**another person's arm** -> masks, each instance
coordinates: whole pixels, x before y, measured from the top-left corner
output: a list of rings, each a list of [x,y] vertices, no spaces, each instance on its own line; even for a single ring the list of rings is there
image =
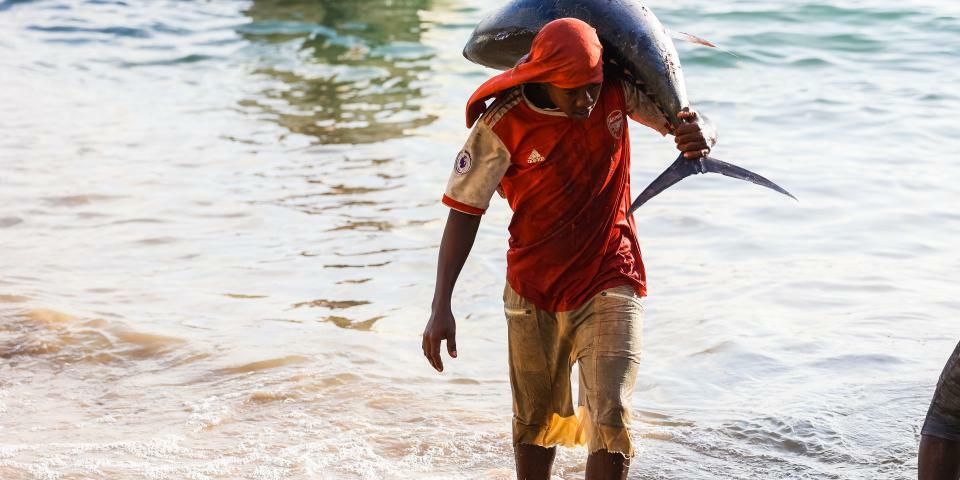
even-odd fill
[[[441,342],[446,340],[448,353],[452,358],[456,358],[456,322],[451,310],[451,299],[453,290],[460,272],[473,246],[481,219],[481,215],[473,215],[450,209],[439,251],[436,282],[431,315],[423,333],[422,348],[425,356],[431,365],[439,372],[443,372],[443,364],[440,352]]]

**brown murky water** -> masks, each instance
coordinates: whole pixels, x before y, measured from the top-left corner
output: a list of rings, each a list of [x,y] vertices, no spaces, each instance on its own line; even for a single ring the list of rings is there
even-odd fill
[[[464,137],[462,102],[490,72],[464,61],[459,51],[474,24],[496,5],[472,0],[183,2],[31,1],[0,1],[0,451],[0,477],[14,479],[149,478],[507,479],[512,475],[504,327],[500,302],[509,209],[495,201],[455,294],[460,356],[439,376],[420,357],[419,334],[427,317],[444,209],[437,201]],[[692,178],[640,209],[638,223],[651,283],[643,363],[634,404],[640,449],[631,478],[906,478],[914,475],[918,428],[940,367],[960,335],[955,277],[960,216],[954,211],[960,167],[943,153],[958,150],[949,113],[957,109],[958,53],[950,40],[960,33],[960,13],[950,4],[929,1],[910,6],[879,0],[772,6],[745,0],[720,5],[694,0],[649,3],[668,27],[702,35],[738,53],[738,57],[680,45],[692,97],[722,128],[717,155],[763,171],[799,196],[798,205],[744,184],[713,178]],[[634,124],[634,188],[642,186],[673,157],[672,144]],[[555,474],[562,479],[583,478],[583,451],[563,450]]]

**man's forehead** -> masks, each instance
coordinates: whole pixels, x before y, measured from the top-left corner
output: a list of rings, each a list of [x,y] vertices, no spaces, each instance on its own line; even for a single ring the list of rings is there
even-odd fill
[[[598,88],[603,84],[599,83],[590,83],[572,87],[563,87],[553,84],[547,84],[556,89],[565,90],[578,90],[585,89]]]

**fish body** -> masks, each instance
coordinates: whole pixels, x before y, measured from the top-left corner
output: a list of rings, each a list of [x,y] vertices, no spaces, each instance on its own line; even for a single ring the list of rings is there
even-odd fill
[[[679,56],[669,33],[650,9],[639,0],[513,0],[481,21],[475,29],[463,51],[464,57],[475,63],[503,70],[511,68],[529,51],[534,37],[545,24],[557,19],[570,17],[579,19],[594,27],[604,48],[604,61],[609,69],[616,69],[656,106],[658,118],[648,119],[661,123],[672,132],[682,123],[676,114],[690,106]],[[681,154],[674,163],[640,195],[631,207],[632,212],[646,201],[688,175],[713,172],[759,184],[790,196],[788,192],[761,176],[737,166],[708,157],[696,161],[697,165],[684,164],[685,159]]]

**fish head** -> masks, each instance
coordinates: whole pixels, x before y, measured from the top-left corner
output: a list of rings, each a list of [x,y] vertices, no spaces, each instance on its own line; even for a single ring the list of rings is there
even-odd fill
[[[529,53],[533,39],[542,27],[547,23],[558,18],[546,2],[533,0],[514,0],[505,6],[485,17],[474,30],[463,51],[464,57],[475,63],[500,70],[506,70],[516,66],[519,60]]]

